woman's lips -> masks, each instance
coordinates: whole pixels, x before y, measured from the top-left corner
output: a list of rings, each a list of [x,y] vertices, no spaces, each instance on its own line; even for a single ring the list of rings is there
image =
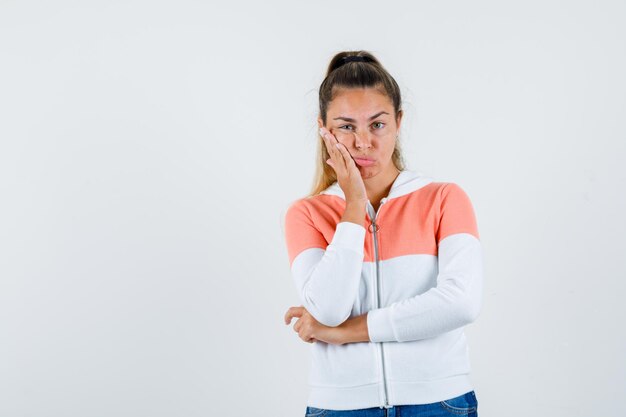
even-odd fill
[[[354,159],[357,165],[361,166],[366,167],[374,165],[375,161],[373,159],[369,159],[359,158],[355,157]]]

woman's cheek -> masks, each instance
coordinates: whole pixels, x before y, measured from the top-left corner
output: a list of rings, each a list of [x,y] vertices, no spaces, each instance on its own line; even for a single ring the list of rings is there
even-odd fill
[[[349,135],[344,132],[336,130],[333,133],[339,142],[345,145],[347,144],[349,139]]]

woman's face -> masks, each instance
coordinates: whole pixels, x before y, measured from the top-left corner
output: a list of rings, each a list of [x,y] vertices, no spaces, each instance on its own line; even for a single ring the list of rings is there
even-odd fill
[[[346,147],[360,171],[363,178],[370,178],[382,172],[395,169],[391,158],[393,153],[402,117],[401,110],[396,121],[394,117],[394,109],[390,98],[376,89],[372,88],[339,89],[327,110],[327,123],[325,127]],[[322,119],[318,117],[318,123],[320,127],[324,126]]]

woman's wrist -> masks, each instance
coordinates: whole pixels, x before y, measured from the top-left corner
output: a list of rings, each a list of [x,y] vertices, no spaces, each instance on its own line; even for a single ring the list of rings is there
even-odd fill
[[[342,336],[342,344],[350,343],[363,342],[370,342],[367,324],[367,313],[364,314],[359,316],[352,317],[343,322],[339,327],[343,333]]]
[[[354,200],[346,203],[345,210],[341,219],[342,222],[346,221],[358,224],[365,227],[365,213],[367,201],[365,200]]]

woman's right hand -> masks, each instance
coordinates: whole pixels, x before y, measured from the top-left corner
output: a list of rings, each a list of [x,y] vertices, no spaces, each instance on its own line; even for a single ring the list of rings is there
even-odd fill
[[[325,128],[321,127],[319,132],[323,139],[330,157],[326,162],[333,168],[336,174],[338,183],[345,195],[346,204],[354,202],[367,202],[368,199],[364,183],[359,170],[354,160],[345,146],[339,142],[333,134]]]

